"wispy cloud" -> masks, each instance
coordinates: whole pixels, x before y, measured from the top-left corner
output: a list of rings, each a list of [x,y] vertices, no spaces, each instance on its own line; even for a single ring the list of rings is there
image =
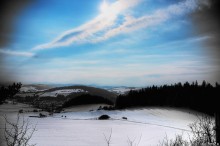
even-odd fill
[[[141,0],[120,0],[113,3],[107,8],[107,10],[101,13],[96,17],[92,20],[76,28],[74,28],[63,33],[51,42],[45,44],[39,45],[33,48],[32,50],[41,50],[51,48],[59,47],[63,46],[67,46],[73,43],[74,42],[80,43],[85,42],[90,42],[91,38],[93,38],[96,34],[97,33],[105,30],[110,28],[114,26],[116,22],[116,20],[119,14],[132,7],[133,7],[139,3],[140,3]]]
[[[183,46],[188,44],[191,43],[191,44],[196,43],[200,43],[204,41],[206,41],[213,38],[214,37],[210,36],[206,35],[208,36],[201,36],[191,37],[186,39],[176,40],[169,42],[164,43],[157,45],[153,45],[155,46],[148,47],[148,49],[157,49],[161,48],[159,49],[165,48],[169,48],[171,45],[173,48],[178,47],[179,49],[180,44]]]
[[[95,43],[106,40],[117,35],[124,33],[128,33],[144,28],[155,26],[164,22],[174,17],[184,15],[194,11],[201,6],[205,4],[197,0],[187,0],[168,6],[169,7],[159,9],[150,14],[147,14],[141,17],[136,18],[130,15],[123,13],[124,11],[141,3],[142,0],[120,0],[111,4],[106,11],[102,13],[92,20],[76,28],[74,28],[65,32],[56,38],[51,42],[44,44],[39,45],[31,49],[34,50],[42,50],[52,48],[67,46],[71,45],[73,43]],[[124,18],[122,23],[118,24],[119,15]]]
[[[161,9],[157,10],[151,14],[142,16],[143,17],[135,18],[129,15],[125,15],[125,19],[124,23],[117,27],[110,30],[106,31],[106,33],[102,36],[93,40],[94,42],[98,42],[104,40],[106,40],[112,37],[122,33],[127,33],[132,32],[136,30],[153,26],[157,26],[157,25],[162,23],[176,16],[180,16],[191,12],[197,9],[199,5],[199,2],[196,0],[186,0],[186,1],[171,5],[166,8]]]
[[[2,54],[14,56],[30,57],[34,57],[36,55],[34,53],[30,52],[25,52],[15,51],[3,49],[0,49],[0,53]]]

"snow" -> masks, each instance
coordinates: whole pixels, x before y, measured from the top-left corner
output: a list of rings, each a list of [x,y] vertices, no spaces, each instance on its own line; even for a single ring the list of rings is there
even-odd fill
[[[35,84],[33,85],[23,85],[20,90],[22,93],[27,92],[33,92],[44,91],[53,87],[54,86],[49,85],[39,84]]]
[[[35,92],[40,91],[35,87],[31,86],[27,86],[26,88],[26,86],[22,86],[20,89],[21,92]]]
[[[31,92],[35,92],[44,91],[50,88],[46,87],[44,88],[41,88],[33,86],[23,86],[20,88],[20,92],[23,92],[21,93],[26,92],[24,93]]]
[[[130,90],[140,90],[141,88],[127,87],[114,87],[116,88],[108,89],[108,91],[123,95],[124,94],[128,93]]]
[[[37,130],[34,134],[30,142],[39,146],[70,146],[74,145],[79,146],[102,146],[107,145],[105,141],[105,136],[108,137],[112,130],[111,146],[128,146],[128,138],[136,143],[140,140],[139,146],[154,146],[159,144],[159,141],[162,141],[166,135],[170,138],[172,138],[177,134],[182,134],[188,138],[188,132],[190,135],[188,124],[193,123],[197,118],[198,113],[191,112],[191,111],[168,108],[135,108],[124,110],[105,111],[101,110],[96,110],[100,105],[85,105],[77,106],[65,109],[64,112],[55,114],[53,116],[49,116],[45,118],[29,118],[32,124],[37,124]],[[34,109],[24,104],[11,105],[13,104],[4,104],[0,106],[0,135],[2,135],[4,126],[4,121],[1,116],[5,114],[12,120],[16,118],[16,112],[20,109],[24,109],[25,113],[21,114],[27,118],[31,115],[37,115],[40,113],[26,112]],[[97,120],[98,117],[103,114],[107,114],[112,118],[109,120]],[[2,138],[0,145],[4,145]],[[127,117],[127,120],[122,119],[122,117]]]
[[[88,92],[82,89],[63,89],[61,90],[57,90],[50,92],[46,92],[40,95],[40,97],[44,97],[48,96],[53,97],[57,97],[58,95],[62,95],[66,96],[72,93],[77,93]]]
[[[57,90],[50,92],[43,92],[37,93],[38,95],[39,93],[39,97],[48,97],[46,96],[53,97],[58,97],[56,96],[61,95],[66,96],[73,93],[84,93],[89,92],[82,89],[63,89],[61,90]],[[25,91],[25,93],[18,93],[14,96],[20,97],[33,96],[36,94],[34,91],[32,92],[34,93],[28,93],[32,90],[29,89],[30,86],[26,87],[28,88],[27,91],[24,87],[21,91]],[[35,89],[37,90],[35,91],[41,91],[39,90]]]

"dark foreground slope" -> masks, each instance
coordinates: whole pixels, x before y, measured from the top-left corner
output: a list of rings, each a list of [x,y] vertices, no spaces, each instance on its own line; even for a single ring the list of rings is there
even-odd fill
[[[76,105],[94,104],[98,104],[102,103],[104,104],[113,105],[114,103],[110,100],[107,99],[100,96],[93,95],[87,94],[83,94],[74,98],[72,98],[64,103],[62,107],[64,108]]]

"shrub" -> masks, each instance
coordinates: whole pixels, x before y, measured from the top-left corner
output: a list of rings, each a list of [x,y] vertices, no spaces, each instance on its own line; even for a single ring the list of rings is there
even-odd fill
[[[33,112],[38,112],[38,110],[36,109],[34,109]]]
[[[215,144],[216,142],[215,137],[216,137],[214,128],[215,124],[213,119],[209,116],[201,116],[203,117],[198,117],[198,120],[192,124],[189,125],[190,128],[193,134],[193,138],[192,140],[194,145],[211,144]]]
[[[13,122],[9,121],[5,114],[5,117],[4,115],[5,120],[5,124],[4,133],[6,144],[8,146],[35,146],[35,144],[29,144],[29,142],[33,134],[36,130],[36,124],[35,126],[31,125],[31,124],[27,118],[26,120],[23,116],[22,118],[18,112],[17,117],[17,119]],[[20,123],[22,124],[19,124]]]
[[[127,120],[127,117],[122,117],[122,119]]]
[[[100,106],[99,107],[97,110],[110,110],[108,111],[112,110],[114,110],[116,109],[112,106],[102,106],[104,107]]]
[[[39,117],[42,118],[47,116],[41,113],[39,113]]]
[[[110,116],[106,115],[102,115],[97,119],[102,120],[106,120],[110,118]]]
[[[191,146],[189,142],[184,139],[183,139],[182,135],[177,135],[174,139],[170,139],[170,141],[167,136],[165,137],[163,141],[158,145],[160,146]]]
[[[23,113],[23,109],[21,109],[17,112],[22,113]]]
[[[201,116],[203,117],[198,117],[198,120],[195,122],[189,125],[190,128],[193,135],[189,140],[183,139],[183,137],[182,135],[178,135],[173,139],[169,140],[166,136],[162,142],[162,143],[159,144],[159,146],[216,146],[215,132],[214,127],[214,120],[209,116]]]

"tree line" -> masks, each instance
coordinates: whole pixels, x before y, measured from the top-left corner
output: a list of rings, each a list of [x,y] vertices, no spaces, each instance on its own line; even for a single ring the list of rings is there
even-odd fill
[[[7,98],[12,99],[15,94],[19,92],[22,85],[21,83],[14,83],[11,85],[5,86],[1,86],[0,89],[0,104],[2,104]]]
[[[149,87],[143,88],[140,90],[131,90],[128,94],[124,95],[119,95],[116,100],[115,106],[119,109],[136,106],[160,106],[181,107],[188,108],[203,112],[210,113],[215,113],[213,112],[217,111],[219,94],[220,92],[220,86],[217,82],[214,86],[204,81],[199,85],[197,81],[192,83],[186,82],[183,85],[182,83],[178,83],[171,85],[156,86],[154,85]]]
[[[62,107],[64,108],[67,107],[75,105],[93,104],[96,104],[103,103],[111,105],[113,104],[111,100],[108,99],[101,96],[94,95],[88,94],[84,94],[71,98],[65,102],[64,103]],[[69,95],[66,97],[71,96],[71,94]]]

